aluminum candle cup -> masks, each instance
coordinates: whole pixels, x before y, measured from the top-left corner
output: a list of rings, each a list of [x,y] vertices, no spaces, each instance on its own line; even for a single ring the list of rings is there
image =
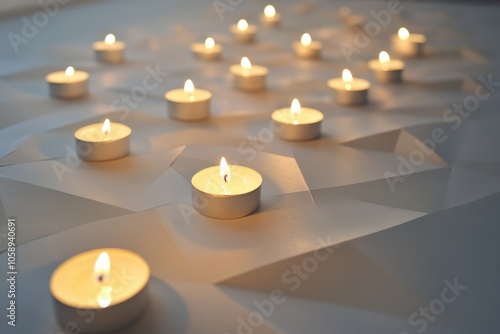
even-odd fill
[[[321,126],[324,116],[320,111],[310,108],[302,108],[296,98],[292,103],[291,108],[284,108],[274,111],[271,116],[274,124],[274,128],[277,129],[276,135],[282,139],[294,141],[309,140],[319,137],[321,132]]]
[[[248,25],[247,21],[242,19],[235,25],[231,25],[230,27],[230,31],[239,43],[248,44],[248,43],[252,43],[255,41],[257,33],[257,27],[253,25]]]
[[[421,34],[410,34],[406,28],[400,28],[397,35],[393,35],[392,40],[392,44],[395,51],[401,55],[407,57],[420,57],[424,55],[424,49],[426,41],[426,36]]]
[[[65,71],[60,71],[49,73],[45,78],[49,86],[49,94],[53,97],[63,99],[75,99],[87,95],[88,91],[88,85],[89,73],[82,71],[75,71],[73,67],[69,66]]]
[[[229,182],[224,182],[221,178],[221,166],[215,166],[204,169],[195,174],[192,178],[192,201],[194,209],[203,215],[214,218],[223,219],[234,219],[249,215],[258,209],[260,205],[260,196],[261,192],[262,178],[260,174],[254,170],[246,167],[234,165],[228,166],[231,174]]]
[[[379,59],[374,59],[368,62],[368,66],[374,73],[376,80],[381,83],[397,83],[402,81],[402,75],[405,65],[403,61],[396,59],[391,59],[386,51],[382,51],[379,56]]]
[[[115,36],[111,34],[108,34],[104,41],[100,41],[94,42],[92,47],[95,53],[96,59],[100,62],[106,63],[115,64],[123,62],[124,58],[124,51],[126,47],[125,43],[115,40]]]
[[[271,28],[275,28],[279,26],[281,22],[281,16],[280,14],[276,12],[275,8],[271,5],[267,5],[264,10],[264,11],[260,16],[261,22],[266,26]]]
[[[106,120],[108,122],[91,124],[83,127],[77,130],[74,135],[76,140],[76,151],[79,158],[88,161],[104,161],[117,159],[128,155],[130,150],[130,138],[132,131],[128,126],[118,123],[112,123]]]
[[[69,324],[85,333],[105,332],[119,329],[129,324],[138,318],[149,302],[148,287],[150,275],[150,268],[146,261],[135,253],[123,249],[107,248],[105,249],[96,249],[79,254],[65,261],[54,271],[50,280],[50,291],[53,297],[56,318],[64,329]],[[95,317],[90,321],[88,316],[81,316],[84,314],[91,314]]]
[[[342,78],[336,78],[328,80],[328,85],[335,93],[334,98],[337,104],[342,105],[357,105],[366,104],[368,101],[368,93],[371,86],[369,81],[363,79],[357,78],[353,78],[351,74],[348,70],[344,70]]]
[[[322,43],[317,41],[312,41],[311,36],[305,32],[302,36],[300,41],[295,41],[292,45],[295,55],[300,58],[319,58],[322,48]]]
[[[183,121],[196,121],[208,118],[210,114],[210,104],[212,95],[209,91],[201,89],[195,89],[191,80],[187,80],[183,89],[178,89],[170,91],[165,94],[165,98],[167,102],[168,113],[171,118]]]
[[[265,90],[266,86],[266,80],[268,73],[268,69],[265,67],[251,64],[247,57],[243,57],[240,65],[236,64],[231,66],[229,70],[232,75],[234,79],[234,84],[235,88],[245,91],[255,92]]]
[[[191,50],[194,55],[199,58],[205,60],[215,60],[220,59],[221,54],[223,50],[223,48],[220,44],[216,44],[213,38],[208,37],[204,43],[196,43],[191,45]]]

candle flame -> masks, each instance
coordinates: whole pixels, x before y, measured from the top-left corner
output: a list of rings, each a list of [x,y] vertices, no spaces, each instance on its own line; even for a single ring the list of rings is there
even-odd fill
[[[242,31],[246,31],[248,28],[248,24],[246,20],[245,19],[241,19],[241,21],[240,19],[237,25],[238,30],[244,32]]]
[[[215,42],[213,38],[209,37],[205,40],[205,48],[208,50],[212,50],[215,46]]]
[[[290,110],[292,117],[296,119],[300,114],[301,112],[301,106],[298,100],[298,99],[295,98],[292,102]],[[293,124],[298,124],[298,120],[294,120]]]
[[[109,281],[110,271],[110,260],[109,256],[107,252],[102,252],[97,259],[95,263],[93,272],[94,280],[97,284],[102,285]]]
[[[271,5],[267,5],[264,10],[264,14],[267,18],[271,18],[275,17],[276,13],[275,7]]]
[[[312,40],[311,36],[309,35],[311,34],[305,33],[304,33],[301,38],[301,44],[304,46],[309,46],[311,44]]]
[[[73,76],[75,71],[73,67],[71,66],[67,67],[67,68],[65,72],[65,76],[69,77]]]
[[[187,79],[184,86],[184,92],[188,94],[190,94],[194,93],[195,87],[194,89],[194,85],[192,81],[193,80]]]
[[[112,34],[108,34],[105,38],[104,40],[105,44],[110,45],[114,44],[116,40],[115,36]]]
[[[225,158],[223,156],[220,163],[220,177],[221,179],[224,183],[225,184],[229,183],[231,179],[231,173],[229,167]]]
[[[389,54],[385,51],[381,51],[379,54],[379,61],[382,65],[386,65],[390,62],[390,58]]]
[[[409,37],[410,35],[409,30],[403,27],[398,30],[398,37],[402,40],[407,40]]]
[[[246,70],[250,70],[252,67],[252,65],[250,61],[247,57],[243,57],[241,60],[241,64],[242,68]]]
[[[104,136],[108,136],[110,132],[111,124],[111,123],[109,119],[106,119],[103,123],[101,130]]]
[[[344,69],[342,73],[342,79],[344,83],[346,89],[349,90],[351,89],[351,84],[353,80],[353,77],[351,73],[348,69]]]

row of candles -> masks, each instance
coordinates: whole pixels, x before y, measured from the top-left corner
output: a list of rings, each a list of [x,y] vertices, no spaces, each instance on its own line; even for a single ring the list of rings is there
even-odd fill
[[[62,263],[53,273],[50,283],[50,289],[54,298],[57,318],[66,328],[69,324],[83,332],[99,332],[115,330],[131,322],[139,316],[148,303],[148,283],[150,276],[149,264],[140,256],[128,250],[109,248],[92,250],[77,255]],[[219,165],[203,169],[191,178],[193,207],[204,216],[222,219],[232,219],[249,215],[259,208],[263,177],[256,171],[245,166],[229,165],[223,157]],[[129,154],[132,129],[124,124],[112,123],[107,119],[102,123],[90,124],[75,131],[76,148],[80,158],[90,161],[103,161],[121,158]],[[295,98],[290,107],[275,110],[270,116],[279,137],[286,140],[310,140],[320,136],[321,123],[324,117],[320,111],[310,108],[303,108]],[[207,90],[195,89],[192,80],[187,80],[183,88],[170,91],[165,94],[170,118],[182,121],[199,121],[209,117],[212,94]],[[46,76],[51,96],[67,99],[77,98],[87,94],[88,73],[69,67],[65,71],[52,73]],[[367,104],[370,84],[367,80],[353,77],[349,69],[344,69],[342,77],[329,80],[327,84],[335,93],[336,103],[343,105]],[[240,64],[232,65],[228,71],[234,76],[234,87],[244,91],[264,91],[269,70],[262,66],[252,65],[248,58],[242,57]],[[373,60],[368,63],[369,68],[374,71],[376,80],[383,83],[400,82],[405,65],[401,60],[391,60],[387,52],[381,51],[378,60]],[[107,63],[119,63],[124,61],[125,43],[115,40],[114,35],[107,35],[104,41],[93,43],[96,60]],[[422,55],[426,36],[411,34],[402,27],[393,41],[394,48],[401,54],[409,57]],[[312,40],[311,36],[305,32],[300,40],[293,43],[292,48],[298,58],[319,58],[323,47],[321,42]],[[204,43],[196,43],[191,46],[192,53],[205,60],[219,60],[224,48],[208,37]],[[253,43],[259,29],[243,20],[229,28],[238,42]],[[269,4],[260,18],[269,27],[279,27],[282,16]],[[96,310],[94,319],[89,323],[78,316],[80,310]],[[120,273],[133,273],[133,279],[124,284],[120,278]],[[196,205],[202,199],[203,205]],[[359,19],[353,17],[351,23]]]

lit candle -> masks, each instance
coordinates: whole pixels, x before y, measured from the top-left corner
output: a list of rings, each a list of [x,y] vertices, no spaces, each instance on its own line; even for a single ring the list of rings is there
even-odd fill
[[[246,91],[261,91],[265,89],[266,85],[266,78],[268,74],[268,69],[265,67],[256,65],[252,65],[250,61],[247,57],[243,57],[240,64],[235,64],[230,67],[230,72],[234,77],[234,84],[236,88]]]
[[[262,180],[261,175],[254,170],[247,167],[235,165],[228,165],[224,157],[222,158],[220,165],[207,168],[200,171],[193,176],[191,181],[192,185],[192,198],[193,206],[197,211],[203,215],[215,218],[224,219],[232,219],[242,217],[250,214],[259,208]]]
[[[76,140],[76,151],[80,159],[88,161],[104,161],[117,159],[128,155],[130,150],[130,139],[132,131],[128,126],[120,123],[112,123],[107,119],[102,123],[96,123],[85,126],[77,130],[74,135]]]
[[[76,71],[71,65],[64,71],[59,71],[50,73],[46,76],[46,80],[49,86],[49,91],[50,95],[56,98],[67,99],[75,99],[87,95],[89,74],[83,71]]]
[[[339,10],[338,12],[341,18],[347,18],[352,12],[351,8],[346,6],[342,6]]]
[[[79,254],[67,260],[57,267],[50,280],[50,291],[54,299],[55,313],[58,321],[64,327],[71,323],[82,332],[102,332],[116,330],[134,321],[146,307],[149,301],[148,290],[148,284],[150,276],[150,268],[146,261],[139,255],[128,250],[108,248],[109,249],[96,249]],[[78,316],[83,311],[91,311],[94,317],[90,322],[87,317]]]
[[[382,83],[393,83],[402,81],[402,75],[405,65],[403,61],[395,59],[391,59],[388,53],[382,50],[379,55],[379,59],[374,59],[369,61],[368,65],[370,69],[374,72],[376,80]]]
[[[342,74],[342,78],[336,78],[328,80],[328,86],[335,91],[335,99],[338,104],[343,105],[350,105],[363,104],[367,103],[368,99],[368,92],[370,88],[370,83],[366,80],[359,78],[353,78],[352,74],[348,69],[344,69]]]
[[[269,27],[274,28],[280,25],[281,20],[281,16],[278,12],[277,14],[275,7],[271,5],[267,5],[264,10],[264,11],[261,15],[261,20],[265,25]]]
[[[230,31],[239,43],[251,43],[255,41],[257,30],[256,26],[252,25],[249,25],[247,21],[243,19],[242,19],[235,25],[231,25],[230,27]]]
[[[398,30],[398,34],[393,36],[392,40],[393,44],[393,48],[401,55],[407,57],[421,57],[424,53],[424,48],[426,41],[426,36],[422,34],[410,34],[407,28],[402,27]]]
[[[356,32],[360,30],[364,32],[364,26],[367,21],[367,18],[363,15],[355,14],[357,15],[351,15],[346,16],[344,19],[346,23],[349,28],[350,29]]]
[[[193,82],[188,79],[185,83],[184,88],[172,90],[165,94],[165,98],[167,102],[168,113],[171,118],[183,121],[196,121],[206,119],[210,113],[210,106],[212,95],[209,91],[201,89],[195,89]]]
[[[192,44],[191,49],[192,53],[201,59],[210,60],[214,60],[219,59],[222,52],[223,48],[220,44],[216,44],[213,38],[209,37],[205,41],[205,43],[196,43]]]
[[[312,41],[311,35],[305,32],[302,36],[300,41],[295,41],[292,46],[296,55],[301,58],[319,58],[322,47],[322,43],[317,41]]]
[[[302,108],[298,100],[294,99],[290,108],[284,108],[274,111],[271,116],[274,123],[275,128],[278,129],[277,134],[280,138],[287,140],[308,140],[316,138],[320,136],[321,123],[324,117],[320,111],[310,108]]]
[[[114,34],[108,34],[103,41],[98,41],[93,43],[93,48],[95,52],[95,56],[98,61],[105,63],[109,63],[114,64],[123,62],[124,58],[124,51],[126,46],[124,42],[116,41]]]

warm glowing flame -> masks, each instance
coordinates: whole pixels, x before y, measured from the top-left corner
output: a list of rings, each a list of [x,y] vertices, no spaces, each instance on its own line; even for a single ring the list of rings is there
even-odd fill
[[[114,44],[116,40],[115,36],[112,34],[108,34],[105,38],[104,40],[105,44],[110,45]]]
[[[220,177],[224,184],[229,183],[231,179],[231,173],[228,165],[225,158],[223,156],[220,163]]]
[[[212,51],[215,46],[215,42],[213,38],[209,37],[205,40],[205,47],[206,49]]]
[[[242,19],[240,20],[239,21],[237,25],[238,30],[241,31],[246,31],[248,28],[248,24],[246,20]]]
[[[301,38],[301,44],[304,46],[309,46],[311,44],[312,40],[311,36],[309,35],[311,34],[305,33],[304,33]]]
[[[267,5],[264,10],[264,15],[268,18],[274,18],[276,14],[276,10],[275,10],[274,6],[270,5]]]
[[[390,62],[390,58],[389,54],[385,51],[381,51],[379,54],[379,61],[382,65],[386,65]]]
[[[342,79],[344,83],[345,88],[348,90],[352,89],[351,88],[351,84],[353,80],[353,77],[351,73],[348,69],[344,69],[342,73]]]
[[[247,57],[243,57],[241,60],[241,64],[242,68],[246,70],[250,70],[252,67],[252,65],[250,61]]]
[[[194,85],[192,81],[193,80],[187,79],[184,86],[184,92],[188,94],[190,94],[194,93],[195,87],[194,89]]]
[[[398,30],[398,37],[402,40],[407,40],[409,37],[410,35],[409,30],[403,27]]]
[[[94,268],[93,274],[95,282],[101,285],[104,284],[109,281],[110,271],[110,260],[109,256],[107,252],[102,252],[97,259],[95,263]]]
[[[301,111],[301,106],[298,100],[299,99],[294,99],[292,102],[290,111],[292,116],[292,117],[296,118],[300,115]]]
[[[111,123],[109,119],[106,119],[103,123],[101,130],[104,136],[108,136],[110,132]]]
[[[73,76],[75,71],[73,67],[71,66],[67,67],[67,68],[65,72],[65,76],[69,77]]]

